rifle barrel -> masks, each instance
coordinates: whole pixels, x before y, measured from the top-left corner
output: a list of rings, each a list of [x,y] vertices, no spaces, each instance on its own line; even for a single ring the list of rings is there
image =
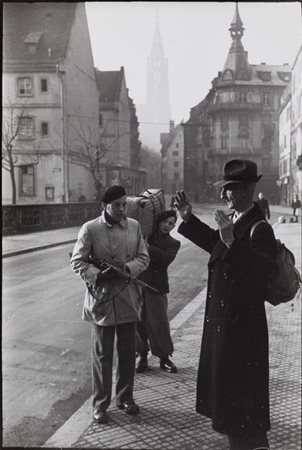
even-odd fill
[[[119,275],[129,281],[131,281],[140,286],[144,288],[147,288],[158,294],[160,293],[157,289],[138,279],[133,277],[132,275],[127,273],[128,272],[123,271],[117,267],[106,261],[101,259],[96,260],[91,258],[89,258],[89,262],[90,262],[98,268],[103,264],[110,268],[114,269],[117,273]]]

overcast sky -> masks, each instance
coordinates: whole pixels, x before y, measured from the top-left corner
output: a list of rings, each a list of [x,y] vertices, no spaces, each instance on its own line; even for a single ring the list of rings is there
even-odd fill
[[[204,98],[211,86],[211,81],[223,67],[231,44],[231,38],[228,30],[234,14],[235,2],[133,2],[86,2],[86,9],[95,66],[100,70],[118,70],[124,65],[127,86],[135,104],[144,104],[146,95],[146,63],[151,50],[157,15],[158,15],[164,51],[169,63],[169,86],[172,117],[176,123],[189,118],[190,109]],[[301,44],[301,6],[299,2],[239,2],[239,12],[245,28],[242,43],[248,54],[249,63],[256,64],[263,62],[270,64],[279,64],[288,63],[292,66]]]

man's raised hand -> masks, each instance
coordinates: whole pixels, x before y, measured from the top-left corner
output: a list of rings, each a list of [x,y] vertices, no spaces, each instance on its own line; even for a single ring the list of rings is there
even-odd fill
[[[174,197],[174,204],[176,207],[182,219],[186,222],[188,221],[192,213],[192,207],[184,191],[182,190],[180,191],[176,191],[176,193]]]

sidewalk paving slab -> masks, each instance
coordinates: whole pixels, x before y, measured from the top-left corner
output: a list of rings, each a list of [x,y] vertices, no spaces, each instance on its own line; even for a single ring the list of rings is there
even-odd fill
[[[109,417],[108,424],[98,425],[92,421],[92,402],[91,398],[45,443],[44,447],[57,447],[123,449],[183,449],[228,450],[227,436],[219,434],[212,429],[210,420],[195,412],[195,399],[196,381],[204,314],[206,290],[202,290],[170,323],[175,349],[173,359],[179,370],[178,374],[169,374],[159,368],[158,358],[151,356],[149,360],[150,371],[136,375],[134,396],[140,407],[140,414],[136,416],[129,416],[115,407],[114,397],[108,411]],[[275,307],[266,303],[270,341],[270,393],[272,429],[269,433],[271,450],[297,450],[301,448],[301,293],[300,297],[289,303]],[[275,224],[275,234],[294,252],[298,266],[301,270],[301,243],[300,224]]]

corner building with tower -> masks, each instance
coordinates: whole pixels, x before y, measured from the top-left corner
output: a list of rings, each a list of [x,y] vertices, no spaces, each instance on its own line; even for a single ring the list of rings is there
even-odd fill
[[[244,32],[244,27],[236,4],[235,14],[229,29],[232,42],[223,68],[212,81],[212,86],[205,99],[191,109],[189,120],[184,125],[184,189],[190,196],[191,192],[199,200],[209,200],[216,201],[219,197],[219,190],[212,185],[221,175],[224,165],[228,160],[237,158],[254,160],[257,164],[260,172],[263,176],[257,187],[271,203],[279,203],[279,189],[277,181],[279,180],[279,118],[280,100],[283,92],[291,78],[291,70],[289,64],[275,65],[269,65],[263,62],[259,64],[249,64],[248,55],[243,46],[242,39]]]

